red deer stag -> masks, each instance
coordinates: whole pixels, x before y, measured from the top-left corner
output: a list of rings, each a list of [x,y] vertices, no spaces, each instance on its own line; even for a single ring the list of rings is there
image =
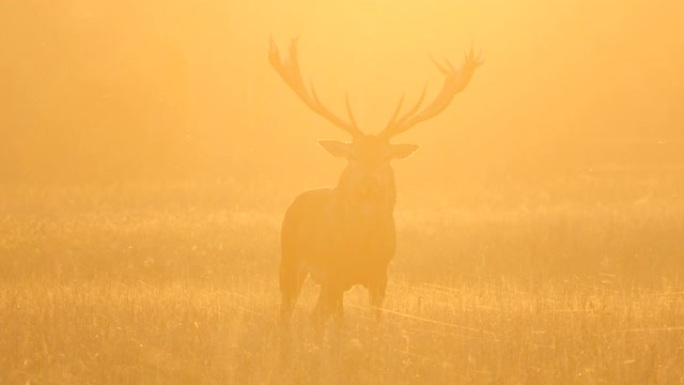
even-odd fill
[[[483,63],[470,49],[461,68],[454,68],[448,61],[444,66],[433,60],[444,76],[444,84],[434,101],[421,110],[425,89],[416,104],[400,116],[403,98],[399,102],[387,126],[377,135],[366,135],[358,128],[347,97],[346,106],[349,117],[348,121],[338,117],[322,104],[313,88],[308,91],[300,72],[297,53],[297,38],[291,44],[288,57],[283,60],[273,40],[269,52],[270,63],[286,83],[310,109],[351,135],[352,142],[321,140],[320,145],[334,156],[347,158],[348,163],[336,187],[320,188],[307,191],[298,196],[288,208],[282,225],[281,244],[280,287],[282,295],[281,320],[287,326],[303,283],[309,274],[322,287],[314,311],[314,317],[323,322],[333,314],[342,318],[343,293],[358,283],[368,289],[372,308],[380,309],[384,301],[388,266],[395,252],[395,227],[393,215],[396,192],[391,159],[405,159],[418,149],[418,145],[389,143],[391,138],[437,115],[447,108],[454,96],[467,86],[476,68]]]

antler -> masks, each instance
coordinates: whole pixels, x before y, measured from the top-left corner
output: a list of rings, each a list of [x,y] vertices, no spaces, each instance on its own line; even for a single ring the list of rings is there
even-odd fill
[[[315,112],[335,125],[343,129],[355,137],[364,135],[358,127],[353,115],[347,94],[346,99],[346,106],[350,121],[350,123],[336,116],[321,103],[312,85],[311,86],[311,93],[309,93],[303,81],[298,62],[297,49],[298,37],[292,40],[289,50],[289,56],[282,60],[278,49],[272,38],[271,39],[269,53],[269,59],[271,64],[290,88],[298,95],[305,104]]]
[[[403,103],[403,96],[400,100],[386,128],[378,135],[383,138],[388,139],[411,128],[417,124],[434,117],[447,108],[454,96],[465,88],[468,84],[476,68],[484,63],[480,57],[475,55],[471,46],[470,51],[465,55],[463,64],[460,68],[456,69],[445,59],[446,66],[440,65],[431,55],[431,58],[437,67],[445,76],[444,84],[441,90],[432,103],[418,113],[418,111],[424,99],[426,88],[424,88],[420,97],[414,107],[409,110],[403,115],[397,119]]]

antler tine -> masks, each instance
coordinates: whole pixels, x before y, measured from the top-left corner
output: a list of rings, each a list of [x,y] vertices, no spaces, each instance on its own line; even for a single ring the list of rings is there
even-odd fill
[[[353,127],[358,127],[358,125],[353,114],[353,113],[350,102],[349,96],[346,92],[345,97],[345,102],[348,115],[351,123]]]
[[[425,88],[419,102],[415,107],[402,116],[399,120],[395,120],[396,112],[389,124],[379,135],[384,138],[388,139],[411,128],[416,125],[437,115],[446,109],[453,99],[455,95],[465,89],[472,77],[476,68],[482,64],[480,57],[476,57],[471,46],[470,52],[466,53],[463,65],[457,69],[453,67],[449,61],[445,59],[446,66],[442,65],[431,56],[430,57],[439,71],[445,75],[444,82],[441,90],[435,98],[426,108],[419,112],[418,110],[425,94]]]
[[[289,56],[282,59],[280,53],[272,37],[271,38],[269,52],[269,60],[272,66],[285,82],[300,98],[309,108],[322,117],[351,134],[354,137],[363,135],[356,122],[352,113],[348,97],[346,101],[347,109],[351,122],[347,122],[333,114],[319,99],[312,84],[310,93],[304,84],[299,66],[297,48],[298,38],[293,38],[289,50]]]
[[[399,113],[403,104],[405,95],[402,95],[388,123],[388,127],[394,124]]]
[[[423,102],[426,95],[427,87],[427,83],[423,88],[420,96],[414,106],[405,113],[402,117],[397,120],[396,118],[400,110],[401,102],[403,102],[404,96],[402,96],[401,101],[398,106],[389,122],[386,127],[379,135],[381,137],[387,139],[396,134],[392,134],[393,130],[393,127],[401,126],[403,122],[404,122],[418,111]]]
[[[442,74],[447,75],[449,74],[449,72],[454,70],[454,68],[449,61],[445,58],[443,59],[449,68],[445,67],[436,60],[432,54],[429,55],[429,56],[431,60],[438,69]]]

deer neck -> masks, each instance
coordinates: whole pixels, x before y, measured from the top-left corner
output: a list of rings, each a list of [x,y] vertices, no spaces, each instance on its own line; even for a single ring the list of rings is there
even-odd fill
[[[380,187],[378,196],[374,199],[368,199],[363,197],[358,194],[358,188],[356,179],[351,168],[347,167],[343,172],[336,187],[338,206],[344,213],[346,217],[357,220],[375,221],[388,219],[392,219],[396,196],[396,188],[393,170],[389,167],[380,177]]]

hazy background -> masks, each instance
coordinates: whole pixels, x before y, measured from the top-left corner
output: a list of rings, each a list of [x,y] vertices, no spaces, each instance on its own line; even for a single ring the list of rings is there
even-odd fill
[[[405,93],[410,104],[427,81],[430,98],[442,83],[427,53],[458,63],[471,44],[482,50],[486,61],[469,86],[443,114],[395,140],[419,143],[422,151],[398,168],[402,176],[400,185],[484,174],[503,173],[528,177],[569,171],[651,167],[677,167],[684,159],[684,3],[673,0],[642,1],[534,0],[510,1],[366,0],[326,1],[301,0],[137,1],[68,0],[56,2],[31,0],[0,2],[0,180],[57,181],[101,181],[141,179],[267,178],[284,182],[291,178],[311,184],[333,182],[342,163],[329,157],[317,147],[317,138],[345,138],[344,133],[307,109],[268,65],[267,50],[271,34],[284,52],[293,36],[300,36],[300,60],[305,78],[311,79],[324,102],[340,115],[344,115],[344,92],[348,92],[362,129],[376,133],[387,121],[399,97]]]
[[[171,384],[325,383],[420,384],[488,383],[587,384],[684,384],[684,34],[683,0],[325,0],[109,0],[0,0],[0,384],[158,383]],[[306,284],[294,317],[292,349],[285,345],[278,319],[279,231],[287,204],[303,189],[335,182],[345,162],[327,155],[316,143],[321,138],[347,139],[344,132],[308,110],[267,63],[270,35],[284,52],[292,37],[299,36],[301,69],[330,108],[343,116],[346,91],[365,132],[379,132],[404,93],[410,106],[427,82],[430,100],[441,86],[440,74],[429,60],[429,52],[458,64],[471,45],[482,50],[486,63],[445,112],[394,140],[421,144],[420,152],[397,165],[397,253],[392,263],[383,322],[371,322],[365,289],[352,290],[345,296],[345,326],[319,339],[308,327],[318,285]]]

